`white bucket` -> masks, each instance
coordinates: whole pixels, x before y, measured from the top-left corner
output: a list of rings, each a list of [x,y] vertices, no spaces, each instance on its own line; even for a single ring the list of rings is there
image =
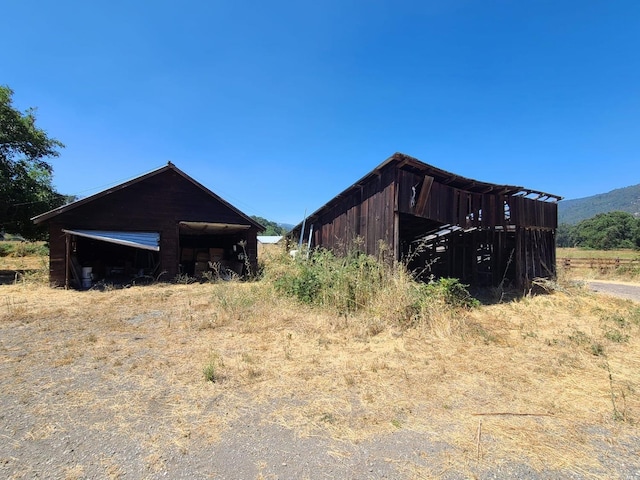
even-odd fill
[[[81,278],[82,288],[86,289],[91,288],[92,282],[92,267],[82,267],[82,280]]]

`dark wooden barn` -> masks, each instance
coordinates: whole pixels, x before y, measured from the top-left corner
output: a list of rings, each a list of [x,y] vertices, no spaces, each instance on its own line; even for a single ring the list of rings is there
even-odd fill
[[[179,274],[197,276],[210,269],[246,275],[248,269],[255,269],[257,261],[257,233],[265,228],[170,163],[166,166],[104,191],[37,216],[32,220],[37,224],[48,223],[50,243],[50,281],[52,285],[87,287],[91,281],[124,282],[146,279],[172,280]]]
[[[473,286],[488,286],[508,282],[516,288],[527,288],[534,278],[555,278],[555,232],[557,225],[557,203],[562,197],[516,186],[493,184],[470,179],[433,167],[407,155],[396,153],[364,177],[308,217],[293,229],[292,235],[312,247],[324,247],[340,254],[352,247],[377,257],[386,256],[406,263],[410,269],[423,277],[453,277]]]

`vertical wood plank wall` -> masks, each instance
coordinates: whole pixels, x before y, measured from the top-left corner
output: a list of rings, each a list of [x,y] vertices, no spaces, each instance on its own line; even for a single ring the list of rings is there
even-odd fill
[[[394,245],[395,193],[396,186],[393,175],[393,171],[386,171],[366,184],[352,190],[349,195],[344,197],[328,208],[314,224],[313,245],[328,248],[340,254],[346,253],[349,249],[358,248],[365,253],[377,256],[380,252],[380,240],[393,250]]]
[[[160,231],[160,268],[167,271],[166,278],[172,278],[179,273],[179,221],[188,221],[239,224],[247,224],[246,219],[177,173],[170,170],[151,177],[52,218],[49,224],[50,242],[50,283],[56,285],[64,285],[65,277],[65,236],[61,229],[121,230],[132,231]],[[254,271],[257,265],[257,228],[253,226],[246,233],[246,250]]]
[[[554,277],[556,273],[555,262],[555,230],[557,226],[557,203],[540,201],[524,197],[493,193],[480,193],[446,185],[429,176],[390,165],[368,178],[367,182],[350,189],[344,196],[335,198],[314,221],[313,245],[328,248],[341,253],[354,246],[356,238],[362,238],[361,250],[372,255],[379,255],[380,240],[390,247],[397,261],[401,259],[400,243],[406,242],[407,238],[400,238],[400,231],[412,231],[401,226],[416,219],[426,219],[442,226],[448,225],[471,229],[468,234],[459,233],[446,240],[446,256],[436,269],[443,276],[460,276],[475,283],[499,283],[506,273],[514,277],[512,281],[519,287],[527,287],[535,277]],[[425,224],[415,220],[417,226]]]

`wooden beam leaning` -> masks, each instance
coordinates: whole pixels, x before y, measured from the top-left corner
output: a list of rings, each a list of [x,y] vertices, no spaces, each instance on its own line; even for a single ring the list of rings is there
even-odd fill
[[[427,204],[428,200],[434,180],[434,178],[430,176],[426,175],[424,178],[417,201],[416,202],[415,211],[416,215],[423,217],[428,217],[426,209]]]

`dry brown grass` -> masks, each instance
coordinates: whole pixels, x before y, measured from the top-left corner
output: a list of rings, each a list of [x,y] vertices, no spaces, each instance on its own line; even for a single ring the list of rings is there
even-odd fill
[[[0,270],[44,270],[48,271],[48,257],[28,256],[0,256]]]
[[[640,256],[640,251],[628,249],[610,250],[594,250],[578,248],[557,248],[557,258],[582,258],[605,259],[614,259],[616,258],[630,260],[638,259]]]
[[[161,469],[162,449],[168,446],[186,451],[197,442],[215,442],[230,420],[244,412],[265,410],[269,420],[292,429],[301,436],[320,435],[357,443],[405,428],[453,446],[440,463],[471,472],[477,466],[522,460],[535,468],[563,468],[580,475],[599,469],[596,442],[620,442],[636,432],[640,414],[640,307],[632,302],[597,296],[567,284],[557,293],[474,309],[432,311],[430,321],[405,330],[386,320],[385,311],[393,315],[393,305],[376,305],[372,312],[343,317],[300,305],[276,295],[268,283],[228,283],[217,284],[159,285],[101,292],[65,291],[31,283],[0,286],[0,328],[3,362],[13,362],[13,389],[25,398],[41,396],[31,414],[48,418],[56,407],[70,417],[82,414],[92,429],[115,429],[144,441],[158,451],[147,458],[149,472]],[[408,476],[429,479],[443,473],[416,466]],[[64,426],[44,423],[31,433],[36,437],[46,436]],[[151,421],[157,427],[154,439],[142,435],[137,427]],[[68,470],[68,478],[82,477],[82,466]],[[56,395],[60,381],[69,386],[62,400]],[[203,370],[211,365],[215,382],[206,381]],[[117,465],[111,465],[115,478],[119,477]]]

